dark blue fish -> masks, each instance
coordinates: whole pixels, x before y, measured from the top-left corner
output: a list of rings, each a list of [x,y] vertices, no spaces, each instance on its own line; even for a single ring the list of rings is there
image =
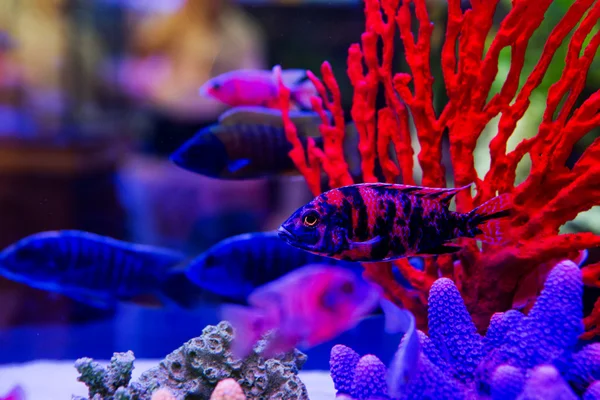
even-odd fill
[[[113,306],[118,300],[132,301],[143,304],[180,302],[173,294],[183,297],[192,293],[179,293],[171,287],[179,282],[186,291],[193,285],[187,284],[185,277],[173,272],[175,266],[184,261],[184,256],[177,252],[156,247],[129,243],[87,232],[72,230],[65,230],[38,233],[27,237],[8,247],[0,253],[0,274],[8,279],[26,284],[32,287],[61,294],[97,307],[105,308]]]
[[[286,138],[280,112],[256,107],[241,107],[227,111],[220,119],[218,123],[202,129],[171,155],[170,160],[182,168],[211,178],[239,180],[259,178],[280,175],[298,175],[296,168],[288,154],[292,147]],[[318,135],[318,127],[321,122],[317,114],[313,112],[301,112],[297,111],[290,115],[297,128],[300,142],[306,149],[308,136]],[[345,144],[347,154],[356,153],[356,136],[353,125],[349,124],[346,129],[348,139]],[[314,137],[315,145],[320,148],[324,147],[322,137]],[[351,165],[358,164],[354,159],[351,155],[348,161]]]
[[[174,152],[170,158],[176,165],[184,169],[209,177],[221,179],[254,179],[272,175],[289,174],[295,172],[295,167],[292,161],[287,155],[293,146],[286,139],[283,128],[266,125],[261,125],[239,124],[241,125],[212,125],[203,129]],[[301,137],[304,146],[306,146],[306,138]]]
[[[251,292],[257,288],[278,279],[290,272],[308,264],[314,264],[343,266],[361,275],[364,268],[358,263],[346,262],[312,254],[288,245],[278,237],[277,232],[262,232],[237,235],[224,240],[216,244],[191,262],[186,269],[187,278],[201,288],[234,301],[244,303]]]

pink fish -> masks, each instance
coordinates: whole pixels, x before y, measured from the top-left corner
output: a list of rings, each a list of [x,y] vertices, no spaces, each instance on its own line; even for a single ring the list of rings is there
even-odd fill
[[[0,400],[25,400],[25,395],[24,391],[21,386],[17,385],[18,386],[14,386],[12,390],[6,395],[4,397],[0,397]]]
[[[261,70],[241,69],[222,74],[207,81],[199,90],[200,94],[207,97],[212,97],[232,107],[245,106],[259,106],[269,108],[278,108],[278,94],[277,83],[271,70]],[[310,98],[317,95],[317,91],[312,83],[307,77],[305,70],[291,69],[282,71],[282,78],[284,85],[290,89],[292,105],[296,108],[307,110],[311,108]]]
[[[236,337],[232,344],[232,354],[241,359],[250,353],[255,343],[268,331],[274,330],[265,349],[260,355],[267,358],[277,354],[286,352],[298,347],[309,348],[334,338],[341,333],[353,327],[376,308],[380,299],[380,292],[377,287],[361,279],[356,273],[342,267],[313,264],[298,269],[277,280],[256,289],[248,298],[249,307],[234,305],[225,305],[222,309],[222,317],[231,323],[236,331]]]

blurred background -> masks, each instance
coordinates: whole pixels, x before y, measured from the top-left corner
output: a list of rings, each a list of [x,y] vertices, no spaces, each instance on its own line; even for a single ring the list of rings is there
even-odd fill
[[[0,0],[0,245],[1,249],[28,235],[47,230],[78,229],[133,242],[170,247],[194,256],[224,238],[241,233],[275,229],[290,213],[312,197],[301,178],[280,178],[238,182],[214,180],[179,169],[168,160],[168,155],[200,129],[215,122],[226,106],[198,95],[198,88],[211,77],[240,68],[270,69],[274,65],[318,71],[323,60],[331,62],[342,91],[344,108],[348,115],[353,91],[345,74],[348,45],[359,40],[364,28],[363,1],[151,0]],[[106,359],[115,351],[133,350],[137,358],[161,358],[190,338],[199,335],[204,325],[219,322],[214,308],[208,307],[190,312],[165,308],[151,309],[123,303],[115,310],[101,311],[58,295],[50,294],[0,277],[0,363],[22,362],[38,359],[72,359],[84,356]],[[399,341],[383,334],[381,318],[372,318],[336,340],[389,361]],[[552,80],[537,95],[513,142],[533,134],[545,105],[544,93]],[[556,1],[542,29],[526,68],[533,69],[546,35],[571,2]],[[445,1],[430,1],[429,7],[435,26],[433,52],[439,52],[445,28]],[[327,369],[330,342],[310,350],[307,368]],[[486,143],[495,131],[490,126],[477,154],[478,171],[483,172],[489,163]],[[590,230],[600,219],[592,212],[580,217],[570,229]],[[600,85],[600,69],[592,67],[588,90]],[[436,81],[438,108],[445,102],[441,78]],[[499,75],[509,70],[510,54],[503,53]],[[397,70],[405,69],[400,46],[396,47]],[[563,68],[560,59],[551,68],[554,80]],[[508,0],[500,7],[498,20],[511,4]],[[590,135],[578,145],[583,148],[594,139]],[[433,63],[434,73],[439,76],[439,65]],[[382,336],[378,341],[363,339]]]

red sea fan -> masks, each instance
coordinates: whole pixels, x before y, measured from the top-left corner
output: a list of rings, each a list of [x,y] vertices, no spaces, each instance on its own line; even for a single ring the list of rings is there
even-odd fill
[[[577,142],[600,124],[600,91],[593,93],[576,108],[577,100],[585,86],[587,73],[600,45],[600,33],[590,34],[600,17],[600,0],[576,0],[549,35],[541,56],[530,75],[522,76],[527,47],[534,31],[540,26],[552,0],[513,0],[511,8],[488,47],[486,43],[499,0],[471,0],[471,10],[462,11],[459,0],[449,0],[446,34],[442,51],[441,64],[448,102],[438,115],[433,106],[433,79],[430,66],[432,29],[425,0],[365,0],[366,29],[360,43],[350,46],[346,70],[354,89],[351,115],[359,133],[362,174],[365,182],[377,181],[374,171],[377,156],[387,181],[413,184],[413,154],[409,126],[409,115],[414,124],[420,147],[418,160],[423,173],[422,186],[446,187],[446,172],[442,162],[442,138],[447,132],[455,188],[475,182],[476,196],[465,190],[457,195],[457,210],[465,212],[499,194],[511,193],[515,210],[511,223],[510,242],[501,246],[484,245],[480,250],[474,241],[463,241],[465,247],[454,264],[449,255],[427,260],[425,271],[414,270],[405,259],[394,263],[416,289],[408,290],[394,283],[390,263],[366,264],[366,276],[380,284],[390,298],[413,310],[422,328],[425,323],[426,297],[432,282],[440,276],[452,278],[456,283],[478,328],[485,331],[492,314],[511,308],[515,295],[534,296],[539,292],[538,279],[525,279],[536,273],[545,274],[545,266],[563,258],[574,258],[580,250],[600,245],[600,237],[591,233],[559,234],[559,227],[583,211],[600,204],[600,138],[588,147],[571,169],[565,164]],[[280,81],[281,101],[287,136],[294,147],[290,154],[315,195],[319,193],[321,168],[328,175],[331,188],[353,183],[343,155],[344,121],[338,85],[326,61],[321,70],[324,84],[313,75],[309,75],[322,97],[313,99],[313,107],[324,117],[321,129],[325,144],[323,152],[309,143],[306,155],[287,115],[289,92]],[[558,81],[550,87],[543,119],[536,135],[519,143],[513,151],[507,151],[507,143],[529,106],[531,94],[541,83],[558,48],[568,39],[568,47],[564,70]],[[476,173],[473,153],[484,128],[494,117],[499,117],[498,131],[490,144],[491,163],[489,171],[482,180]],[[510,70],[499,92],[491,96],[492,84],[497,77],[499,54],[506,47],[512,52]],[[399,32],[409,73],[393,73],[394,39]],[[531,172],[524,182],[515,187],[516,166],[527,155],[532,159]],[[599,287],[598,266],[588,266],[584,271],[586,284]],[[377,111],[375,103],[380,86],[384,91],[387,106]],[[595,318],[586,318],[588,329],[598,323],[600,312],[596,309]],[[389,158],[388,148],[392,143],[398,163]],[[333,114],[333,124],[326,118],[324,108]],[[411,25],[415,19],[418,25],[416,38]]]

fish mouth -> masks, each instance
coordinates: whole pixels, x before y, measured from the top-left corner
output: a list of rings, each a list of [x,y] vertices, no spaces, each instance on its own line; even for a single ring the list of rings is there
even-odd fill
[[[297,240],[296,236],[292,233],[282,226],[277,230],[277,231],[280,238],[287,242],[288,243],[296,242]]]

